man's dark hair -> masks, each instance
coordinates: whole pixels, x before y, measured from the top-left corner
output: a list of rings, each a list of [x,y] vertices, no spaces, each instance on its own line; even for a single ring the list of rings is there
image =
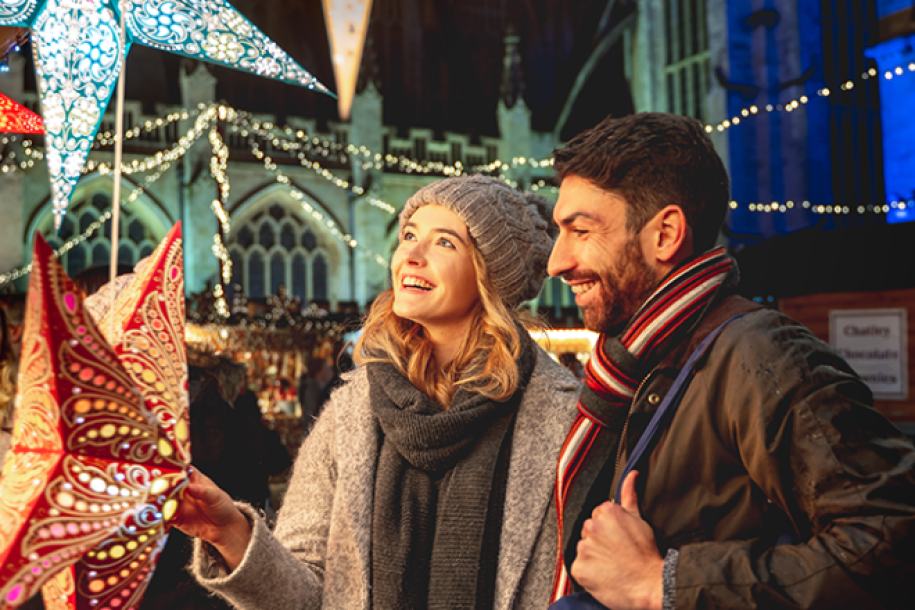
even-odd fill
[[[600,124],[577,135],[564,147],[554,151],[554,168],[560,181],[571,174],[592,182],[601,189],[623,197],[627,203],[627,228],[638,233],[658,211],[673,203],[682,209],[693,232],[693,245],[696,252],[706,251],[714,245],[728,208],[729,180],[722,162],[700,123],[692,118],[662,113],[643,113],[617,118],[607,117]]]

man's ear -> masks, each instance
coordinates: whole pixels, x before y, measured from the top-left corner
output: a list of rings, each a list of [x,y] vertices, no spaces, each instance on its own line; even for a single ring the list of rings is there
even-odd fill
[[[661,265],[675,265],[692,254],[692,230],[688,225],[684,212],[679,206],[669,205],[658,212],[649,222],[646,227],[647,248],[643,251]]]

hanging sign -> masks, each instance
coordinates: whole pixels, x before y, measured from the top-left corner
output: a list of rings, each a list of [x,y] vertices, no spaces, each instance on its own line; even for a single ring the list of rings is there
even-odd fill
[[[907,325],[907,310],[903,308],[890,309],[830,310],[830,343],[839,352],[870,387],[876,399],[905,400],[908,396]]]

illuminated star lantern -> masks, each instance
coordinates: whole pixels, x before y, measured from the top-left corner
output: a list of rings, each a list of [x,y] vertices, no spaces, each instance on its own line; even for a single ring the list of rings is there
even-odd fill
[[[338,110],[341,118],[345,120],[349,118],[353,97],[355,92],[368,23],[371,12],[372,0],[323,0],[324,13],[329,37],[338,97]]]
[[[0,95],[0,133],[44,134],[43,124],[41,117],[15,101],[1,94]]]
[[[84,306],[82,295],[67,275],[43,238],[36,233],[17,392],[19,400],[11,445],[0,478],[0,608],[16,608],[41,589],[47,609],[124,610],[138,607],[164,543],[185,482],[190,452],[184,324],[185,320],[180,226],[176,225],[97,326]]]
[[[59,228],[122,67],[121,47],[128,49],[133,42],[196,59],[203,60],[331,94],[326,88],[225,0],[33,0],[0,0],[0,26],[26,26],[32,29],[32,44],[46,132],[47,161],[50,175],[56,228]],[[121,38],[119,5],[125,7],[126,41]]]

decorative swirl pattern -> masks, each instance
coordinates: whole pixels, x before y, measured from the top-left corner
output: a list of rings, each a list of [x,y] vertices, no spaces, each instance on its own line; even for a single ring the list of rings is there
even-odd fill
[[[184,465],[190,464],[188,404],[186,391],[187,375],[186,353],[183,347],[185,313],[183,300],[180,296],[183,290],[183,260],[180,237],[163,241],[138,274],[136,280],[120,294],[111,313],[100,323],[103,330],[114,328],[117,335],[110,338],[121,361],[146,400],[146,407],[156,415],[159,426],[176,448],[175,460]],[[112,324],[109,317],[113,315],[116,321]]]
[[[73,576],[71,570],[67,569],[58,573],[45,584],[42,590],[44,605],[46,610],[70,610],[68,603],[75,592],[75,585]]]
[[[11,444],[32,450],[60,451],[63,447],[59,432],[59,407],[51,389],[54,382],[52,371],[52,362],[47,341],[47,320],[42,314],[43,289],[40,282],[33,282],[29,290],[30,295],[26,305],[26,322],[23,337],[18,385],[20,399]],[[33,263],[36,273],[41,273],[42,262],[36,259]]]
[[[13,100],[1,94],[0,95],[0,133],[44,134],[43,122],[40,116]]]
[[[13,446],[7,454],[0,490],[0,607],[17,607],[43,586],[48,607],[108,610],[137,607],[160,552],[186,480],[185,468],[190,449],[187,439],[186,365],[183,347],[183,285],[180,228],[176,226],[156,252],[146,270],[139,273],[123,303],[113,309],[122,315],[113,324],[123,340],[113,349],[83,306],[82,298],[43,239],[36,237],[27,307],[20,389],[21,408],[17,418]],[[167,405],[154,413],[144,405],[144,394]],[[137,357],[126,360],[125,352]]]
[[[22,25],[22,22],[31,18],[37,5],[37,0],[0,0],[0,25]]]
[[[329,90],[289,57],[286,53],[224,0],[125,0],[119,5],[119,0],[0,0],[0,25],[31,27],[32,46],[46,134],[45,143],[55,217],[55,228],[59,227],[99,126],[132,41],[163,50],[272,78],[332,95]],[[123,38],[116,18],[115,6],[124,6],[126,34]]]
[[[58,460],[48,460],[45,454],[26,452],[10,452],[10,458],[5,461],[0,481],[0,547],[6,547],[10,544],[24,522],[22,507],[32,506],[42,493],[40,482],[46,480],[57,466]]]
[[[85,161],[122,64],[119,50],[122,43],[120,31],[113,12],[109,9],[100,10],[99,2],[84,0],[47,0],[32,25],[33,48],[46,132],[46,142],[50,143],[46,158],[52,178],[52,196],[55,213],[62,216]]]
[[[155,505],[145,505],[130,516],[125,526],[86,555],[76,567],[78,590],[82,597],[90,600],[90,604],[102,608],[111,608],[122,606],[129,608],[137,607],[152,575],[153,570],[167,539],[162,515]]]
[[[328,89],[291,59],[279,46],[254,26],[225,0],[128,0],[132,6],[126,16],[127,26],[138,41],[145,45],[273,78],[327,93]]]

